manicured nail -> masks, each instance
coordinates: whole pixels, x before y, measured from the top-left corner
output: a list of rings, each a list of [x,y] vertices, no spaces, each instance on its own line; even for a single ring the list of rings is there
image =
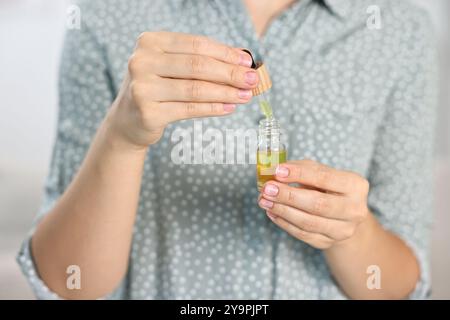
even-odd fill
[[[252,58],[246,53],[241,53],[240,56],[240,62],[239,64],[246,67],[251,67],[253,63]]]
[[[265,199],[261,199],[259,203],[261,207],[270,209],[271,208],[273,207],[273,202]]]
[[[278,194],[279,190],[280,189],[276,186],[271,184],[267,184],[264,188],[264,193],[269,196],[276,196]]]
[[[223,110],[228,113],[230,113],[234,111],[236,109],[236,105],[234,104],[223,104]]]
[[[240,89],[238,93],[238,97],[241,99],[246,99],[246,100],[252,97],[252,91],[250,90],[246,90]]]
[[[276,175],[281,178],[285,178],[289,176],[289,169],[285,167],[281,166],[278,166],[276,170]]]
[[[268,217],[272,220],[275,220],[276,218],[276,216],[271,213],[267,211],[266,213]]]
[[[252,85],[256,83],[257,81],[257,75],[255,71],[248,71],[250,72],[246,72],[245,76],[245,80],[247,84]]]

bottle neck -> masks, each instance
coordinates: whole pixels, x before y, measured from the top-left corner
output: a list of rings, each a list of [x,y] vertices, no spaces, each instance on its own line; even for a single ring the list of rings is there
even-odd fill
[[[273,118],[266,118],[261,120],[259,124],[259,128],[258,143],[260,149],[270,149],[275,150],[284,149],[284,145],[281,142],[281,135],[280,126],[278,120],[272,117]]]

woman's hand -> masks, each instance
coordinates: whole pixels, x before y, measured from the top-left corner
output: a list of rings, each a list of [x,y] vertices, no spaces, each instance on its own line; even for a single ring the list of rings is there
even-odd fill
[[[276,181],[270,181],[265,184],[259,200],[259,205],[266,210],[268,216],[274,223],[296,238],[305,242],[318,249],[327,249],[352,237],[360,223],[364,221],[369,214],[367,203],[369,184],[367,180],[355,173],[346,171],[340,171],[310,160],[299,160],[279,165],[276,172]],[[287,185],[292,183],[299,184],[298,187]]]
[[[118,96],[107,118],[109,128],[113,128],[114,136],[131,145],[145,148],[159,140],[167,124],[178,120],[191,118],[228,115],[233,112],[237,104],[247,103],[252,97],[251,89],[257,86],[258,78],[256,72],[250,68],[252,61],[250,55],[237,48],[230,47],[202,36],[167,32],[145,32],[138,38],[136,48],[128,62],[128,72]]]

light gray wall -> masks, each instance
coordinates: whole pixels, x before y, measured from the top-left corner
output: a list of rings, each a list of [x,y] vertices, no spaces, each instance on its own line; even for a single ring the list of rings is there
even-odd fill
[[[0,298],[33,298],[14,261],[14,257],[20,242],[28,229],[40,200],[42,185],[48,166],[53,140],[56,117],[57,95],[56,87],[58,62],[64,29],[67,0],[0,0]],[[448,193],[450,189],[449,132],[450,117],[448,87],[444,87],[440,109],[436,169],[437,177],[436,181],[438,201],[433,238],[433,256],[434,298],[450,298],[450,278],[446,274],[450,269],[450,234],[448,230],[450,226],[450,206]],[[431,12],[438,34],[442,59],[442,67],[443,85],[448,86],[450,75],[450,32],[448,23],[450,8],[450,1],[442,0],[416,0]]]

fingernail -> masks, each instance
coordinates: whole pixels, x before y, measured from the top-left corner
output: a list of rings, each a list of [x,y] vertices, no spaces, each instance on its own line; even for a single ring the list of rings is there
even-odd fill
[[[252,97],[252,91],[250,90],[244,90],[240,89],[238,93],[238,97],[241,99],[248,99]]]
[[[272,196],[276,196],[278,194],[279,190],[280,189],[276,186],[271,184],[267,184],[264,188],[264,193],[267,195]]]
[[[285,178],[289,176],[289,169],[285,167],[281,166],[278,166],[276,170],[276,176],[283,178]]]
[[[246,72],[245,76],[245,80],[247,84],[252,85],[256,83],[257,81],[257,76],[256,72],[252,71],[248,71],[250,72]]]
[[[272,220],[275,220],[276,218],[276,216],[271,213],[267,211],[266,213],[268,217]]]
[[[273,206],[273,202],[265,199],[261,199],[259,203],[261,207],[266,208],[272,208]]]
[[[246,67],[251,67],[253,63],[252,58],[246,53],[241,53],[240,56],[240,62],[239,64]]]
[[[234,111],[236,109],[236,105],[234,104],[223,104],[223,110],[228,113],[230,113]]]

